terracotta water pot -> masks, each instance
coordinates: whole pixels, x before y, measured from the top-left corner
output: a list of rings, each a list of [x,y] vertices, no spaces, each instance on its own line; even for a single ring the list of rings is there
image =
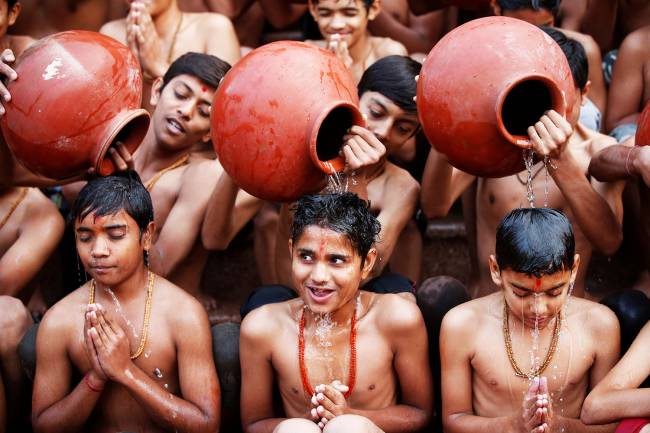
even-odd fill
[[[302,42],[280,41],[257,48],[244,57],[227,73],[214,97],[211,120],[211,133],[216,152],[224,168],[239,186],[254,196],[273,201],[292,201],[304,194],[317,192],[325,185],[326,175],[344,169],[344,161],[339,152],[347,129],[353,125],[364,125],[364,120],[358,109],[358,98],[354,80],[342,62],[330,52]]]
[[[636,145],[641,146],[645,146],[650,145],[650,102],[646,104],[646,105],[642,113],[638,119],[638,126],[635,137],[635,141]]]
[[[560,47],[539,28],[520,20],[504,17],[488,17],[471,21],[451,31],[436,44],[424,62],[417,86],[417,101],[418,111],[424,132],[432,146],[445,155],[450,163],[461,170],[482,177],[501,177],[514,174],[524,169],[522,148],[531,147],[526,128],[537,122],[546,110],[553,109],[562,115],[571,112],[576,99],[575,86],[567,60]]]
[[[0,120],[3,136],[14,154],[27,168],[53,179],[63,179],[81,174],[92,168],[103,175],[111,174],[115,168],[111,160],[105,157],[110,144],[121,140],[132,153],[145,136],[149,123],[149,114],[141,108],[142,79],[138,62],[128,48],[108,36],[88,31],[66,31],[42,39],[18,57],[15,68],[19,78],[7,85],[13,99],[5,105],[6,113]]]

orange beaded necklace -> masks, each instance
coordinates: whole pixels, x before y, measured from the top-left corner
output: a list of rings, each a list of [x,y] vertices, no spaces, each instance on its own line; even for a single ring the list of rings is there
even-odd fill
[[[356,321],[357,309],[355,305],[351,320],[350,341],[350,354],[348,380],[348,390],[342,395],[347,399],[352,393],[356,380]],[[299,350],[299,364],[301,377],[303,388],[309,395],[314,395],[315,391],[310,384],[304,356],[305,348],[304,330],[305,326],[305,308],[303,308],[299,324],[299,336],[298,340]]]

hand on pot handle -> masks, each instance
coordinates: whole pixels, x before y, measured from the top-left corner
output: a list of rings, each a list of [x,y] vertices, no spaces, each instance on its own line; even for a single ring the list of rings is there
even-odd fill
[[[386,155],[386,148],[371,131],[358,125],[354,125],[349,129],[347,134],[343,137],[344,143],[340,153],[345,157],[346,165],[345,172],[352,171],[357,171],[372,166],[380,161]]]
[[[124,144],[120,142],[117,142],[109,148],[107,152],[107,157],[110,158],[116,168],[116,172],[121,172],[125,171],[134,170],[134,163],[133,158],[131,154]],[[89,169],[87,173],[88,177],[93,177],[97,175],[95,168],[94,167]]]
[[[2,79],[0,82],[0,117],[6,113],[2,102],[7,102],[11,100],[11,96],[6,86],[7,82],[16,80],[18,77],[16,72],[8,64],[15,62],[15,57],[11,49],[5,49],[0,56],[0,78]]]

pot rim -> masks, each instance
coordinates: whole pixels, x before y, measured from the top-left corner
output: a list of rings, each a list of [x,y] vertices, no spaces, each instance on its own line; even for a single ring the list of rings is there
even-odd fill
[[[120,112],[108,123],[107,130],[111,132],[104,134],[104,139],[101,143],[99,150],[96,154],[90,157],[95,157],[91,165],[99,175],[105,176],[113,174],[116,170],[116,168],[111,160],[106,158],[106,154],[110,146],[118,135],[130,124],[139,121],[146,121],[146,127],[142,127],[141,131],[134,132],[136,138],[126,143],[128,151],[133,154],[143,140],[148,130],[150,122],[150,114],[144,109],[139,108],[135,109],[127,109]]]
[[[321,160],[318,156],[317,151],[317,140],[321,125],[327,116],[334,110],[341,107],[348,108],[352,115],[353,125],[365,127],[366,123],[364,118],[357,105],[347,101],[342,101],[334,101],[326,105],[308,126],[308,130],[307,134],[308,140],[310,157],[315,166],[324,173],[329,175],[334,173],[343,171],[345,167],[345,158],[341,156],[336,157],[326,161]]]
[[[514,79],[507,84],[497,97],[496,103],[497,127],[502,136],[510,143],[522,148],[527,149],[531,148],[532,144],[530,138],[525,135],[513,135],[508,132],[505,126],[501,115],[504,102],[506,98],[510,93],[513,88],[526,81],[541,81],[550,90],[552,101],[552,109],[558,112],[561,116],[566,118],[567,105],[567,95],[559,87],[551,77],[545,74],[527,74],[519,78]]]

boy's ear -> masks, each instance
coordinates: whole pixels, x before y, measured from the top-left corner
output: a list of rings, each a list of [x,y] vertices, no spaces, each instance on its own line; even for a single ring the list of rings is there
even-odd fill
[[[289,252],[291,257],[293,257],[292,248],[293,248],[292,239],[289,239],[288,244]]]
[[[492,280],[497,286],[501,287],[503,282],[501,275],[501,271],[497,263],[495,255],[490,255],[488,260],[489,268]]]
[[[142,242],[144,250],[148,251],[151,249],[153,242],[153,235],[155,232],[155,222],[151,221],[143,232],[142,237]]]
[[[363,280],[369,275],[373,268],[377,258],[377,251],[375,248],[371,248],[368,252],[362,265],[362,269],[361,278]]]
[[[22,6],[20,2],[16,2],[13,7],[9,10],[8,15],[8,26],[12,26],[16,21],[22,9]]]
[[[574,262],[573,266],[571,270],[572,273],[570,281],[571,284],[574,284],[578,274],[578,271],[580,263],[580,255],[575,253],[574,258]]]
[[[370,6],[369,5],[368,14],[368,20],[373,20],[378,16],[381,11],[381,5],[380,0],[374,0]]]
[[[308,5],[309,11],[313,18],[317,21],[317,9],[316,11],[317,6],[317,2],[316,2],[313,0],[308,0]]]
[[[154,108],[156,106],[160,98],[161,93],[163,85],[163,77],[159,77],[154,80],[151,90],[150,103]]]

